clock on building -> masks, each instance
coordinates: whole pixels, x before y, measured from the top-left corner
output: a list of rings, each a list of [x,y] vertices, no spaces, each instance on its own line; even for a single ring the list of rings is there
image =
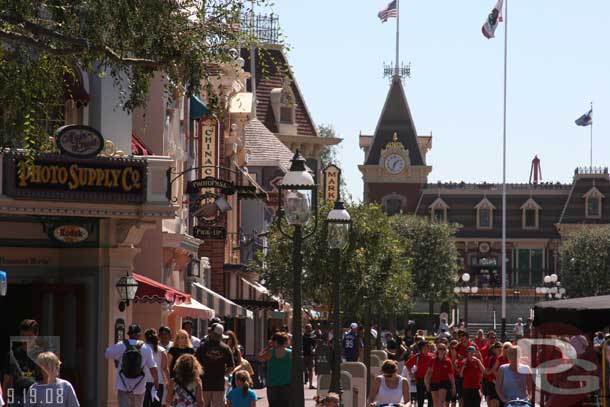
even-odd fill
[[[391,174],[397,174],[401,172],[405,169],[405,161],[403,157],[398,154],[389,154],[385,159],[384,165],[386,170]]]

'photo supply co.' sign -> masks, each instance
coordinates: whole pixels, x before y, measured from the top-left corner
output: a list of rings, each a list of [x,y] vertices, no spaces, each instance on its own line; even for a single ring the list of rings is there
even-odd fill
[[[92,158],[98,155],[103,149],[105,144],[103,136],[95,129],[91,127],[82,125],[68,125],[58,129],[56,133],[56,143],[62,154],[77,158]]]
[[[42,155],[35,158],[33,163],[28,163],[25,155],[18,153],[5,154],[4,165],[5,176],[4,181],[6,195],[16,198],[41,199],[89,202],[142,202],[146,200],[146,163],[142,161],[129,159],[101,158],[82,160],[71,160],[60,156],[50,155]]]

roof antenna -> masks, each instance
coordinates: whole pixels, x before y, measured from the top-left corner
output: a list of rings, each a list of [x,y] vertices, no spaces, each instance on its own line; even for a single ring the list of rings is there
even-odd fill
[[[529,183],[537,185],[542,178],[540,159],[539,159],[536,154],[532,161],[532,165],[531,167]]]

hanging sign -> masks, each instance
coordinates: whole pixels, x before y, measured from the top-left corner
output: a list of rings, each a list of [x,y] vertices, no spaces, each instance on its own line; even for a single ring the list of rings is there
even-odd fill
[[[193,231],[193,236],[198,239],[205,240],[224,240],[226,237],[226,230],[224,227],[214,226],[194,226]]]
[[[82,125],[67,125],[58,129],[55,135],[57,146],[62,153],[77,158],[92,158],[98,155],[103,149],[105,144],[103,136],[95,129],[91,127]]]
[[[215,120],[206,120],[201,122],[200,132],[201,148],[201,158],[202,174],[204,177],[217,177],[218,146],[218,136],[216,132],[217,125]]]
[[[210,176],[204,178],[191,181],[188,182],[187,187],[187,192],[194,192],[200,189],[209,189],[213,188],[222,190],[225,194],[230,195],[234,193],[235,189],[233,182],[225,180]]]
[[[341,171],[335,164],[330,164],[323,170],[324,180],[324,198],[327,202],[334,203],[338,199],[339,195],[340,179],[341,175]]]
[[[62,225],[54,228],[52,234],[53,238],[64,243],[70,243],[68,244],[78,243],[86,240],[89,236],[89,232],[84,227],[76,225]]]

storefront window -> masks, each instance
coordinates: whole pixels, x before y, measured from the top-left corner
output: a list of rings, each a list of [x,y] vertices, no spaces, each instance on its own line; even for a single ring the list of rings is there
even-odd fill
[[[519,286],[532,286],[541,283],[544,272],[543,267],[543,263],[544,249],[517,249],[517,281],[514,282]]]

